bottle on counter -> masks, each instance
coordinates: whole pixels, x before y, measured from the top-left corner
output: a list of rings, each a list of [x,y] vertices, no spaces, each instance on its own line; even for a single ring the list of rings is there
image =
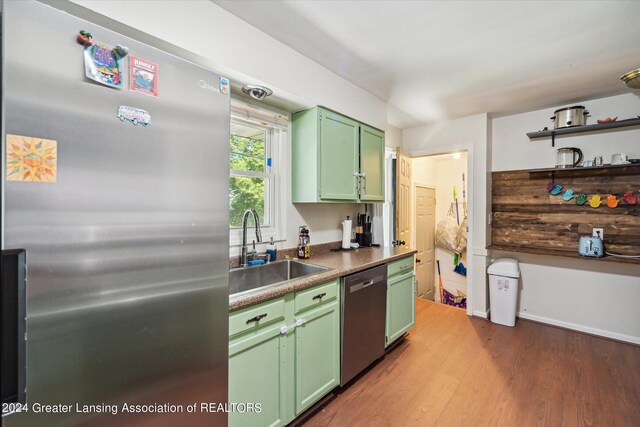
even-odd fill
[[[275,262],[277,258],[277,249],[274,243],[273,237],[271,237],[270,242],[266,247],[266,254],[267,254],[269,258],[269,262]]]
[[[310,259],[310,240],[309,231],[306,225],[304,225],[299,227],[298,255],[298,259]]]

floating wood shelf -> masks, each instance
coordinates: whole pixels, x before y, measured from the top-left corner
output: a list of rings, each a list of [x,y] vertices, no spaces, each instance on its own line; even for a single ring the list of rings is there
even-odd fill
[[[640,174],[640,164],[636,163],[637,164],[628,164],[616,165],[606,164],[601,166],[566,168],[550,168],[534,169],[528,170],[529,174],[535,176],[575,177],[584,176],[584,177],[595,176],[631,175]]]
[[[640,265],[640,259],[615,257],[606,255],[600,258],[586,257],[581,256],[577,251],[558,250],[545,248],[526,247],[513,245],[498,244],[500,245],[490,245],[486,248],[490,250],[509,252],[515,252],[533,254],[539,255],[556,256],[579,259],[587,260],[591,261],[610,262],[636,265]]]
[[[577,126],[532,132],[527,132],[526,135],[531,139],[539,139],[551,137],[552,141],[552,146],[555,146],[555,137],[588,132],[595,132],[633,126],[640,126],[640,116],[637,118],[627,119],[608,123]]]

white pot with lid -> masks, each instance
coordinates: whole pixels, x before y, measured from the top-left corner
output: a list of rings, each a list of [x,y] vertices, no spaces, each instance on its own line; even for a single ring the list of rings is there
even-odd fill
[[[586,117],[589,113],[584,106],[573,106],[556,110],[554,113],[554,117],[549,118],[554,121],[554,129],[577,126],[582,126],[586,124]]]

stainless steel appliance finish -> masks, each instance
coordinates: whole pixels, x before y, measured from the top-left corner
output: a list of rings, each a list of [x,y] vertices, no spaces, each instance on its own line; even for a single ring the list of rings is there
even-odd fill
[[[586,117],[589,113],[584,106],[573,106],[570,107],[559,109],[554,112],[554,116],[550,119],[554,121],[554,129],[577,126],[581,126],[586,124]]]
[[[347,383],[372,363],[384,355],[385,345],[386,302],[387,284],[387,265],[382,265],[343,278],[342,286],[341,353],[341,386]]]
[[[583,160],[583,154],[581,150],[577,148],[573,147],[565,147],[557,150],[557,161],[556,168],[571,168],[579,166],[581,161]]]
[[[261,265],[232,269],[229,274],[229,294],[232,295],[242,292],[253,290],[266,286],[326,271],[329,269],[327,268],[291,260],[285,260]]]
[[[27,403],[74,405],[70,413],[18,413],[5,418],[6,426],[147,425],[227,425],[225,413],[186,414],[186,405],[196,402],[226,402],[228,385],[228,206],[221,201],[228,198],[229,97],[209,89],[218,86],[218,74],[35,1],[5,1],[3,5],[3,70],[2,249],[25,248],[27,261]],[[128,78],[121,91],[100,85],[84,78],[83,49],[74,39],[80,29],[91,32],[95,41],[128,46],[132,54],[160,65],[159,98],[127,91]],[[57,140],[58,153],[56,183],[41,183],[6,181],[4,140],[7,133]],[[115,115],[122,104],[151,112],[153,126],[142,127],[118,120]],[[171,414],[123,414],[122,404],[183,405],[184,411]],[[117,405],[118,414],[75,411],[76,405]]]

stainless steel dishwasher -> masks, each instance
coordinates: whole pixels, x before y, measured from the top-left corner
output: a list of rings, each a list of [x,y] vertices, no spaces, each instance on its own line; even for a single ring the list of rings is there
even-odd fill
[[[383,265],[344,277],[342,282],[341,357],[341,378],[340,385],[343,386],[372,363],[384,355],[385,345],[386,300],[387,286],[387,266]]]

